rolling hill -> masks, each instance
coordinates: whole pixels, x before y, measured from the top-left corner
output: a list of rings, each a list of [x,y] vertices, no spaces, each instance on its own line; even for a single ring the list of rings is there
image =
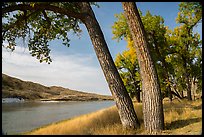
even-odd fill
[[[80,91],[73,90],[61,87],[55,86],[47,87],[43,85],[36,83],[28,81],[24,81],[13,77],[11,77],[5,74],[2,74],[2,98],[22,98],[26,100],[34,100],[53,101],[83,101],[102,100],[111,100],[113,99],[111,96],[95,94],[93,93],[88,93]]]

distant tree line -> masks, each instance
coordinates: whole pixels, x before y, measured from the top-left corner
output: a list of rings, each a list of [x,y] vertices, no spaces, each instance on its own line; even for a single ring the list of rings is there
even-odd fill
[[[200,3],[196,2],[181,2],[179,5],[179,11],[176,21],[181,25],[171,30],[166,26],[164,24],[164,20],[161,16],[157,15],[152,15],[148,10],[144,16],[141,11],[139,11],[147,36],[151,55],[157,71],[161,88],[162,93],[162,97],[169,97],[171,102],[174,95],[175,96],[180,99],[187,98],[188,100],[192,100],[192,95],[194,96],[195,92],[197,93],[201,92],[202,86],[202,41],[199,34],[193,31],[196,26],[202,21],[202,8]],[[142,91],[142,85],[140,72],[140,68],[138,63],[136,51],[134,47],[133,39],[129,29],[127,21],[123,12],[115,15],[117,20],[112,27],[114,36],[113,39],[119,40],[123,39],[127,41],[127,50],[123,51],[123,53],[119,53],[116,58],[115,61],[116,66],[125,85],[127,90],[131,97],[135,97],[138,102],[140,102],[140,94]],[[184,91],[185,91],[187,96],[184,96]]]

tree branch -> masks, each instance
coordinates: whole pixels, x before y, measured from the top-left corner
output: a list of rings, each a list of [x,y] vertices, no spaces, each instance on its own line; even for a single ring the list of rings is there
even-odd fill
[[[51,22],[44,9],[42,12],[45,18],[49,25],[50,27],[51,23]]]
[[[8,26],[3,30],[2,30],[4,33],[10,29],[11,28],[15,26],[19,27],[23,21],[24,20],[28,19],[30,16],[39,11],[35,11],[26,16],[22,15],[24,16],[20,16],[20,17],[16,22],[11,24]]]
[[[72,11],[69,10],[64,8],[60,8],[56,6],[45,3],[41,3],[43,4],[36,4],[33,6],[23,4],[13,5],[3,8],[2,9],[2,14],[3,14],[14,11],[19,10],[23,10],[21,11],[28,10],[33,11],[33,10],[37,11],[38,10],[46,10],[51,11],[62,14],[73,17],[79,19],[83,20],[84,16],[84,13],[79,13]]]
[[[182,98],[178,93],[178,92],[171,91],[172,94],[176,96],[180,99],[182,99]]]
[[[201,19],[199,19],[193,23],[188,29],[188,34],[190,34],[190,30],[195,26],[197,25],[195,24],[198,24]]]

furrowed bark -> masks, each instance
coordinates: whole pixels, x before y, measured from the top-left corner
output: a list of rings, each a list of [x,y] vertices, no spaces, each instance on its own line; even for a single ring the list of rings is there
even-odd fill
[[[161,92],[159,83],[155,68],[149,52],[146,34],[138,11],[135,3],[133,2],[122,2],[123,7],[127,20],[133,39],[134,45],[136,49],[137,56],[140,68],[140,72],[142,81],[143,101],[143,107],[144,125],[146,130],[151,134],[156,134],[162,130],[164,129],[164,119],[163,108]]]
[[[122,124],[124,128],[138,128],[139,126],[140,125],[135,112],[134,109],[132,101],[128,94],[121,78],[118,72],[110,53],[106,43],[102,32],[100,27],[90,6],[88,3],[82,3],[81,6],[84,11],[89,14],[82,20],[85,24],[87,28],[89,34],[97,56],[104,74],[109,86],[111,92],[114,98],[119,114]]]

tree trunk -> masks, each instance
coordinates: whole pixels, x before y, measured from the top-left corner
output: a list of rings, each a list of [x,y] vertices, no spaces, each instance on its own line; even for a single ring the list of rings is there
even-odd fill
[[[84,2],[80,4],[83,11],[83,12],[87,13],[83,20],[82,20],[85,24],[91,39],[95,52],[97,56],[102,69],[109,86],[111,92],[114,98],[119,114],[121,122],[124,128],[138,128],[139,126],[140,125],[135,112],[134,109],[132,101],[128,94],[123,82],[118,72],[110,53],[104,38],[103,34],[99,25],[91,8],[89,4],[85,2]]]
[[[176,92],[171,91],[173,95],[177,96],[180,100],[181,99],[183,98]]]
[[[172,101],[172,97],[173,99],[172,92],[169,84],[167,88],[168,96],[171,103]]]
[[[140,90],[141,92],[140,88],[140,85],[137,84],[140,83],[136,81],[134,77],[134,83],[135,91],[135,95],[137,102],[141,102],[140,95]]]
[[[164,129],[164,119],[163,108],[161,92],[159,83],[155,68],[149,52],[146,34],[139,14],[135,3],[133,2],[122,2],[123,7],[127,20],[131,33],[136,51],[139,64],[140,68],[140,72],[142,81],[143,101],[143,108],[144,124],[145,128],[148,132],[152,134],[156,134],[162,130]]]
[[[183,89],[181,92],[181,97],[184,98]]]
[[[176,96],[175,94],[177,94],[177,97],[179,97],[180,99],[183,99],[183,92],[181,92],[181,96],[178,91],[176,90],[176,87],[174,86],[173,87],[175,92],[173,93],[173,91],[172,91],[172,94],[174,94]],[[176,93],[174,94],[174,93]]]
[[[140,90],[137,90],[136,95],[136,99],[139,104],[141,102],[140,95]]]
[[[140,85],[138,85],[139,83],[134,76],[135,72],[133,71],[132,73],[131,70],[129,70],[130,74],[131,74],[131,78],[133,81],[133,83],[135,91],[134,90],[135,94],[133,95],[135,95],[137,102],[141,102],[140,95],[140,90],[141,92],[140,87]]]
[[[191,84],[192,82],[191,86],[191,90],[193,94],[193,98],[195,102],[196,99],[195,95],[196,91],[196,81],[195,83],[196,78],[194,77],[193,76],[192,80]]]
[[[180,56],[182,57],[183,61],[183,66],[185,71],[183,75],[184,75],[185,80],[186,84],[187,98],[189,101],[192,101],[191,90],[191,84],[189,79],[189,75],[187,65],[187,57],[186,59],[185,55]],[[186,51],[188,51],[187,45],[186,47]]]
[[[186,77],[187,91],[187,99],[190,101],[192,101],[191,89],[191,85],[188,74],[186,72]]]

